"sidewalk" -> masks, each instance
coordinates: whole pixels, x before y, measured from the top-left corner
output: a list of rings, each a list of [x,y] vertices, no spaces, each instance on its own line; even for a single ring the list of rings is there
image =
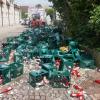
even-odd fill
[[[93,81],[98,80],[100,80],[100,72],[98,72],[95,70],[90,70],[86,72],[87,76],[87,79],[84,81],[83,81],[81,85],[83,88],[88,94],[88,96],[89,94],[92,99],[93,100],[100,100],[100,84],[99,84]]]
[[[18,35],[26,29],[26,27],[21,25],[15,25],[17,26],[12,26],[4,27],[0,27],[0,41],[2,41],[6,39],[7,37],[14,36]]]

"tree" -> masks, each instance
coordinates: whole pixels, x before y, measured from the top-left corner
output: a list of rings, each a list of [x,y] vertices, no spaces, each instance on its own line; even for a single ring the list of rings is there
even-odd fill
[[[28,14],[24,13],[26,12],[21,12],[21,18],[24,19],[28,18]]]
[[[55,11],[53,8],[49,8],[45,10],[47,15],[49,15],[52,21],[53,19],[53,18]]]
[[[94,32],[95,30],[98,34],[99,36],[100,32],[100,6],[96,6],[93,11],[90,12],[91,14],[89,22],[92,29],[94,29]]]
[[[99,20],[100,22],[99,14],[97,14],[95,13],[99,11],[99,8],[96,8],[94,7],[100,5],[100,1],[98,0],[48,0],[52,2],[55,9],[59,12],[61,17],[63,21],[63,22],[67,28],[67,32],[66,33],[70,35],[76,39],[78,40],[82,40],[80,42],[84,43],[92,47],[96,45],[93,44],[98,44],[98,42],[96,40],[97,38],[95,34],[99,34],[97,33],[100,32],[100,28],[99,24],[100,26]],[[96,16],[96,21],[99,23],[95,23],[95,18]],[[96,12],[93,11],[96,9]],[[91,13],[92,12],[94,13]],[[94,28],[91,28],[92,27]]]
[[[93,45],[95,45],[96,47],[100,47],[100,44],[99,41],[100,41],[100,6],[95,6],[94,10],[90,11],[91,14],[91,16],[90,16],[90,20],[89,20],[90,27],[93,31],[94,32],[94,38],[92,40],[94,39]],[[95,39],[94,39],[95,38]]]

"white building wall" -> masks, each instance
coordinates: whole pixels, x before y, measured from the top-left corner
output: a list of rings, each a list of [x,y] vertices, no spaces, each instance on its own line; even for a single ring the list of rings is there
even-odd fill
[[[16,9],[15,7],[15,24],[19,24],[20,18],[20,13],[19,9]]]
[[[31,18],[33,13],[34,13],[35,9],[34,7],[29,7],[28,10],[28,18]]]
[[[14,5],[12,1],[9,5],[6,3],[6,0],[3,0],[2,8],[2,12],[4,13],[1,13],[1,3],[0,6],[0,27],[4,26],[4,27],[8,26],[12,26],[16,24],[14,23],[19,24],[20,14],[19,16],[20,12],[19,8],[14,9]],[[2,16],[3,14],[3,19],[2,20]],[[9,0],[7,1],[11,2]],[[3,26],[2,24],[3,21]],[[8,8],[9,8],[9,9],[8,10]]]
[[[8,22],[8,10],[6,5],[4,5],[2,6],[3,16],[3,26],[8,26],[9,25]]]
[[[9,17],[10,21],[10,26],[14,25],[14,6],[12,4],[10,7]]]
[[[0,28],[2,25],[2,21],[1,10],[1,3],[0,5]]]

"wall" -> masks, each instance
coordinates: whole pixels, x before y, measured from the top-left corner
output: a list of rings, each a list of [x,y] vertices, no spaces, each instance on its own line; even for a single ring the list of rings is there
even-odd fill
[[[20,10],[19,12],[20,9],[15,8],[15,13],[14,11],[15,16],[14,20],[15,24],[18,24],[20,20]]]
[[[0,28],[2,25],[2,21],[1,10],[1,2],[0,4]]]
[[[9,25],[8,18],[8,10],[6,5],[4,3],[2,7],[3,15],[3,26],[8,26]]]
[[[3,4],[1,5],[1,3],[0,3],[0,27],[12,26],[16,24],[19,24],[19,19],[20,17],[19,17],[19,13],[20,13],[19,7],[16,4],[17,8],[16,9],[14,9],[15,8],[15,5],[14,5],[13,1],[10,2],[10,0],[8,0],[8,2],[6,2],[6,0],[3,0]],[[4,17],[2,18],[2,16]],[[2,22],[4,23],[2,24]],[[15,10],[15,11],[14,11]]]
[[[10,7],[10,11],[9,15],[10,19],[10,26],[14,25],[14,6],[12,4]]]

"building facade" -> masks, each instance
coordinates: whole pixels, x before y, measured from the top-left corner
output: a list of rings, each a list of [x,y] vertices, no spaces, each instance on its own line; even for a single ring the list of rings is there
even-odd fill
[[[0,0],[0,27],[8,26],[12,26],[19,23],[20,19],[20,7],[18,5],[14,4],[14,0]]]
[[[34,16],[35,14],[39,14],[41,20],[44,21],[46,20],[46,13],[44,8],[43,7],[39,8],[33,7],[29,7],[28,12],[28,17],[30,18]]]
[[[19,24],[21,18],[21,14],[20,7],[18,5],[14,4],[14,22],[15,24]]]
[[[23,20],[26,14],[28,18],[28,8],[30,7],[26,6],[20,6],[21,16],[21,17]],[[23,17],[23,15],[24,15],[24,16]]]
[[[28,8],[30,7],[26,6],[20,6],[21,12],[29,13],[28,12]]]

